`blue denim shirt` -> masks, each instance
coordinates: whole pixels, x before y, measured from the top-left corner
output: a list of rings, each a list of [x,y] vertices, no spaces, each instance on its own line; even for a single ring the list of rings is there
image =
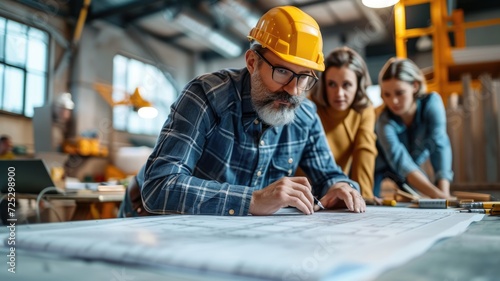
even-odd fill
[[[323,129],[314,104],[306,99],[297,110],[294,121],[286,126],[265,128],[252,107],[250,92],[250,75],[246,68],[238,70],[227,70],[203,75],[194,79],[186,85],[177,101],[172,105],[171,112],[162,129],[154,149],[138,178],[144,205],[147,211],[160,214],[172,213],[220,215],[247,215],[253,191],[261,189],[283,177],[293,176],[299,165],[310,178],[314,195],[323,196],[331,185],[341,181],[352,183],[359,190],[359,184],[348,179],[336,164],[326,141]]]
[[[377,145],[379,149],[379,155],[376,161],[376,171],[380,173],[387,168],[401,177],[405,178],[410,173],[420,169],[420,167],[429,157],[435,174],[436,180],[445,179],[451,181],[453,177],[452,166],[452,152],[450,143],[446,128],[446,112],[441,97],[436,93],[431,93],[417,100],[417,110],[412,124],[408,127],[403,123],[401,118],[393,114],[386,108],[379,117],[376,123]]]

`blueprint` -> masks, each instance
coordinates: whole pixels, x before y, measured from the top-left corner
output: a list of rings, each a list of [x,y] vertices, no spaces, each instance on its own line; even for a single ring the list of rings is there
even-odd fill
[[[463,232],[472,221],[481,219],[482,215],[456,212],[451,210],[439,210],[385,207],[368,207],[367,212],[361,214],[342,211],[321,211],[307,216],[292,210],[284,210],[273,216],[254,216],[234,217],[224,216],[174,215],[121,219],[105,221],[50,224],[53,226],[18,228],[16,246],[20,249],[49,252],[69,257],[171,268],[182,268],[207,272],[220,272],[237,276],[244,276],[272,280],[370,280],[388,268],[399,265],[424,252],[438,240]]]

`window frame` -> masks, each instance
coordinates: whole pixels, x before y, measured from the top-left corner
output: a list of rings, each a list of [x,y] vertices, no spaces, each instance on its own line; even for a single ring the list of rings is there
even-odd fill
[[[44,80],[44,84],[42,96],[43,102],[40,106],[45,106],[50,99],[49,92],[50,86],[50,72],[51,50],[52,38],[50,32],[44,29],[35,26],[6,16],[0,15],[0,20],[5,21],[4,28],[0,33],[3,39],[0,43],[4,43],[1,49],[0,47],[0,52],[4,52],[0,56],[0,64],[3,68],[3,72],[0,75],[0,114],[23,117],[30,119],[34,118],[34,111],[31,115],[27,115],[28,92],[29,88],[28,86],[29,74],[36,74]],[[25,61],[22,66],[10,63],[7,59],[7,38],[8,32],[7,25],[9,21],[11,21],[21,25],[26,28],[25,57]],[[22,85],[23,89],[22,94],[22,108],[21,112],[17,112],[6,110],[4,107],[4,102],[6,93],[6,73],[7,67],[22,71],[23,79]],[[29,50],[30,36],[29,38],[30,29],[34,29],[38,31],[46,34],[46,54],[44,63],[45,67],[44,71],[34,70],[29,70]]]
[[[130,114],[133,113],[133,109],[130,106],[127,110],[127,120],[125,124],[124,128],[120,127],[119,128],[115,127],[115,123],[118,117],[115,114],[115,108],[112,109],[113,118],[113,122],[112,126],[115,131],[134,135],[151,136],[159,136],[162,126],[166,119],[170,111],[170,107],[173,102],[178,98],[179,94],[178,90],[174,82],[165,75],[161,67],[161,63],[155,63],[147,59],[139,57],[129,53],[121,52],[116,52],[112,59],[113,61],[113,73],[112,86],[114,89],[119,86],[115,84],[115,65],[114,61],[117,56],[123,57],[127,62],[127,68],[125,72],[125,79],[127,79],[130,70],[129,68],[129,64],[131,60],[137,61],[145,66],[154,67],[165,79],[165,81],[169,83],[171,87],[173,95],[172,98],[173,98],[172,103],[168,104],[164,110],[168,112],[165,118],[157,119],[159,125],[161,124],[159,128],[156,129],[156,132],[136,132],[131,129],[132,124]],[[163,107],[158,108],[157,103],[155,106],[155,101],[145,97],[144,98],[152,103],[160,113],[162,112]],[[133,93],[133,89],[125,89],[129,94]],[[160,118],[161,114],[160,114],[155,118]],[[113,90],[112,99],[114,93]]]

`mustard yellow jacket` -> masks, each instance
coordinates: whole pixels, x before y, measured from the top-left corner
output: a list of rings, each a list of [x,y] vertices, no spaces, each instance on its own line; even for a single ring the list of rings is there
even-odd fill
[[[376,117],[375,110],[371,105],[359,113],[352,109],[345,111],[336,111],[331,108],[318,106],[318,113],[321,119],[329,145],[336,161],[336,162],[351,179],[356,181],[360,184],[363,198],[373,198],[374,173],[375,161],[377,155],[375,127]]]

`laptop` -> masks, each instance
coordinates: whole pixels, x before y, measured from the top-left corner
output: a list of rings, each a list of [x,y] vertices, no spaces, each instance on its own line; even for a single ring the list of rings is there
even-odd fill
[[[9,184],[9,178],[14,178],[10,182],[14,183],[15,193],[21,193],[38,194],[47,187],[55,187],[55,185],[43,160],[39,159],[24,159],[20,160],[0,160],[0,193],[4,194],[8,193]],[[54,190],[49,191],[45,194],[57,194],[61,192]]]

